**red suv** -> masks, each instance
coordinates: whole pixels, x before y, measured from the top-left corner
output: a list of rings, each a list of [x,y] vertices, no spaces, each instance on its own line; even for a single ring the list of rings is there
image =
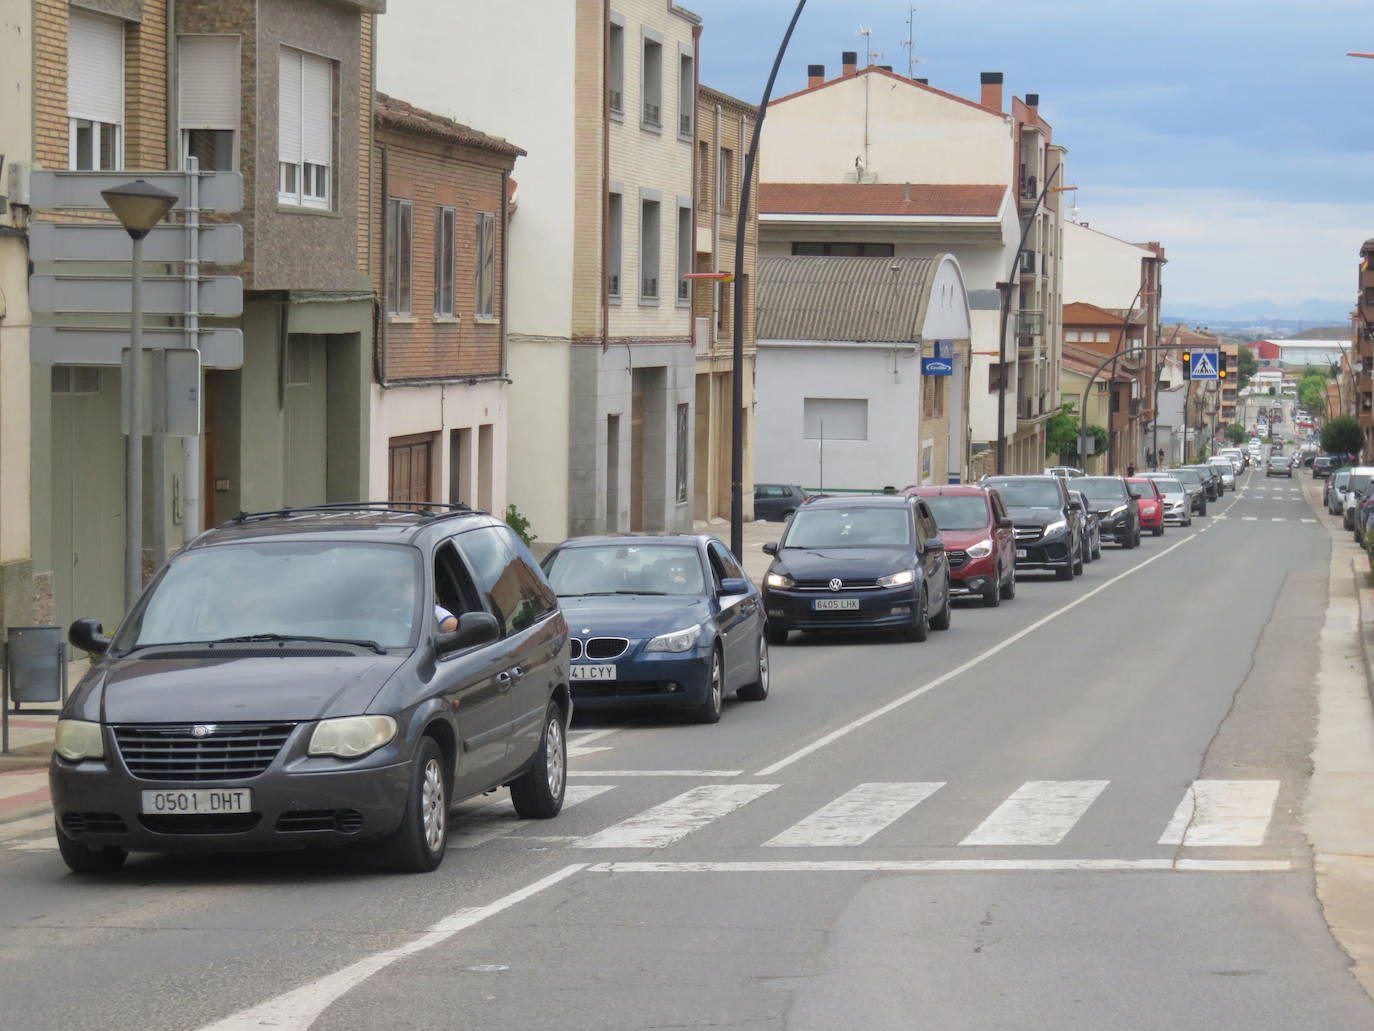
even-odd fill
[[[918,496],[926,501],[936,521],[949,561],[951,598],[981,598],[985,606],[994,607],[1015,596],[1015,529],[996,489],[961,485],[909,486],[902,493],[909,496]]]
[[[1130,492],[1140,495],[1138,505],[1141,531],[1150,530],[1156,538],[1164,534],[1164,502],[1153,479],[1141,478],[1128,478]]]

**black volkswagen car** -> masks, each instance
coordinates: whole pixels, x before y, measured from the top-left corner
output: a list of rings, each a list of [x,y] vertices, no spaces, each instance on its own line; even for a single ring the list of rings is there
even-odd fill
[[[568,631],[556,597],[523,543],[503,522],[485,514],[439,506],[401,509],[375,503],[246,515],[199,536],[170,559],[109,639],[95,620],[77,621],[69,633],[72,644],[101,657],[75,688],[59,719],[49,774],[59,848],[69,867],[78,873],[116,869],[130,851],[258,850],[377,841],[388,864],[404,870],[431,871],[444,857],[449,809],[458,800],[508,785],[521,817],[553,817],[561,809],[566,779],[566,729],[571,713]]]
[[[951,619],[948,559],[930,508],[920,498],[880,495],[816,498],[794,513],[781,542],[763,547],[774,559],[765,577],[763,592],[769,643],[784,644],[790,631],[895,629],[920,642],[926,639],[929,628],[948,629]]]
[[[1139,546],[1141,534],[1138,500],[1123,477],[1112,476],[1090,476],[1075,480],[1074,485],[1085,497],[1092,510],[1098,516],[1101,535],[1113,541],[1124,549],[1131,549]]]
[[[1060,580],[1071,580],[1083,571],[1082,537],[1083,531],[1083,515],[1081,505],[1071,499],[1066,479],[1050,475],[1009,475],[986,477],[982,483],[998,489],[1016,530],[1016,566],[1018,570],[1052,570]],[[1077,490],[1087,477],[1073,478],[1073,487]]]

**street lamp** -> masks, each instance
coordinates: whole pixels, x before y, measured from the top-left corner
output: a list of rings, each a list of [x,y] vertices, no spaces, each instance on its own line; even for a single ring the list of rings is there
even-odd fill
[[[130,358],[127,388],[129,400],[129,433],[127,443],[126,494],[126,549],[125,562],[126,606],[131,607],[142,590],[143,456],[142,312],[142,241],[178,200],[174,195],[142,180],[136,181],[102,191],[102,196],[132,240]]]

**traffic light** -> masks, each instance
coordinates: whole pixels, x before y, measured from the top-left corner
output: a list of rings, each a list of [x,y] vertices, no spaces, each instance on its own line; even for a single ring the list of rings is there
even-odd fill
[[[1227,356],[1225,352],[1218,351],[1217,356],[1217,363],[1218,379],[1222,380],[1226,379],[1228,375],[1227,362]]]
[[[1182,352],[1183,378],[1186,380],[1191,380],[1191,352],[1186,350]]]

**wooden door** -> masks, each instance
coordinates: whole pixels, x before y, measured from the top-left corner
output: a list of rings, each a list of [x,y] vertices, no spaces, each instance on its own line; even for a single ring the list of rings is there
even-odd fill
[[[389,447],[389,500],[399,503],[430,502],[436,500],[432,494],[433,437],[429,435],[414,435],[405,437],[390,438]]]

